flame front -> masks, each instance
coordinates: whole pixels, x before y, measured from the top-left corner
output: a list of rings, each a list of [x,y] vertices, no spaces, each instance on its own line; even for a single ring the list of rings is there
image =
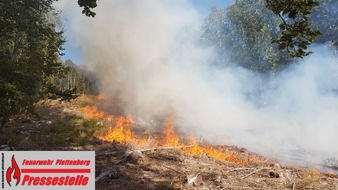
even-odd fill
[[[133,135],[131,131],[131,126],[133,123],[132,117],[130,116],[124,117],[120,116],[116,118],[112,121],[110,122],[115,123],[114,125],[110,127],[109,131],[105,134],[99,137],[102,139],[109,141],[114,141],[126,143],[131,143],[133,140]]]
[[[216,147],[208,145],[203,146],[197,143],[196,139],[191,137],[189,141],[185,143],[180,141],[179,136],[174,132],[173,116],[167,116],[167,124],[164,130],[165,138],[161,138],[151,139],[156,142],[151,143],[152,146],[171,146],[171,147],[192,145],[192,147],[187,148],[183,148],[182,151],[187,154],[198,155],[204,154],[210,157],[220,160],[232,162],[243,165],[247,165],[253,162],[257,162],[264,163],[262,159],[254,155],[248,155],[245,157],[241,156],[237,151],[225,148],[221,146]],[[114,141],[118,142],[131,144],[135,146],[141,146],[143,147],[148,144],[149,146],[148,140],[142,137],[148,134],[144,133],[143,135],[139,134],[137,135],[132,133],[132,125],[135,123],[130,115],[126,117],[120,116],[118,117],[98,111],[97,107],[93,106],[87,106],[82,109],[84,116],[88,118],[95,119],[103,120],[108,127],[109,125],[109,130],[105,133],[103,135],[99,135],[98,138],[108,141]]]
[[[184,149],[183,152],[195,155],[204,154],[211,157],[219,160],[230,161],[243,164],[245,165],[245,163],[236,158],[236,152],[225,149],[220,146],[215,148],[209,145],[205,146],[200,146],[194,138],[191,138],[190,140],[190,144],[194,145],[193,147],[188,149]]]
[[[136,145],[142,145],[146,143],[146,140],[135,136],[131,131],[131,128],[134,123],[131,116],[123,117],[124,116],[114,117],[113,115],[105,113],[97,110],[99,109],[95,106],[90,106],[86,105],[82,110],[84,117],[90,119],[94,119],[104,121],[104,124],[108,126],[109,130],[103,134],[98,136],[100,139],[108,141],[113,141],[122,143],[126,143]],[[103,98],[99,97],[97,99],[101,100]]]
[[[167,117],[167,125],[164,130],[165,130],[165,137],[164,144],[168,146],[182,146],[193,145],[193,147],[184,149],[182,149],[182,151],[188,154],[198,155],[203,154],[204,154],[210,157],[220,160],[236,162],[238,163],[245,164],[245,160],[239,160],[240,156],[236,155],[236,152],[225,149],[220,146],[215,148],[214,147],[209,145],[205,146],[200,146],[197,142],[195,138],[191,137],[188,143],[179,143],[179,138],[178,136],[173,129],[174,128],[173,121],[173,115],[172,117],[171,115]]]

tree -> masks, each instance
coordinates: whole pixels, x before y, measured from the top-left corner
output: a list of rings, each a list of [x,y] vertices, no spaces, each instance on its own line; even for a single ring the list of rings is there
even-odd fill
[[[306,52],[307,46],[313,43],[316,37],[320,34],[320,30],[313,30],[309,21],[309,16],[311,12],[314,7],[319,6],[319,3],[312,0],[266,0],[266,7],[271,10],[274,14],[278,15],[281,20],[279,27],[281,31],[281,35],[276,39],[272,41],[279,45],[279,50],[286,50],[293,57],[299,57],[301,58],[308,55],[313,52]]]
[[[57,75],[62,76],[66,71],[64,66],[59,59],[64,41],[62,35],[62,31],[57,31],[54,24],[48,20],[47,14],[53,10],[52,4],[54,0],[15,0],[9,1],[1,0],[0,3],[0,67],[0,125],[4,125],[12,115],[19,113],[34,113],[34,104],[38,101],[51,95],[56,95],[59,97],[71,98],[70,93],[59,91],[51,82],[51,78]]]
[[[76,64],[71,60],[66,60],[64,63],[67,69],[66,74],[60,77],[61,76],[54,76],[52,79],[52,83],[61,91],[69,91],[78,94],[97,94],[98,90],[96,86],[97,80],[97,79],[94,74],[89,71],[85,66],[86,65],[80,65]]]
[[[228,63],[236,63],[243,67],[260,72],[266,72],[275,70],[280,66],[289,62],[290,58],[287,54],[279,51],[277,46],[271,43],[272,40],[278,36],[278,18],[268,10],[265,7],[265,0],[237,0],[235,4],[223,9],[212,8],[210,15],[206,18],[202,28],[203,28],[204,33],[203,37],[206,42],[215,47],[221,58],[228,58]]]

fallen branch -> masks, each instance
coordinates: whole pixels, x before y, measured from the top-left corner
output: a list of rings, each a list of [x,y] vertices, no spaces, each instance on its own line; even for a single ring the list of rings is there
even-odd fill
[[[126,160],[126,157],[124,157],[124,158],[117,161],[112,164],[115,165],[116,165]]]
[[[195,146],[196,145],[191,145],[187,146],[183,146],[169,147],[160,147],[150,148],[140,149],[134,150],[129,152],[128,154],[131,154],[129,153],[135,151],[138,152],[143,152],[157,150],[163,150],[176,149],[191,148]],[[115,151],[111,152],[106,152],[102,154],[98,155],[99,156],[104,155],[108,155],[118,153],[125,152],[123,151]]]
[[[176,149],[191,148],[195,146],[196,145],[190,145],[188,146],[184,146],[168,147],[159,147],[153,148],[139,149],[134,151],[136,151],[143,152],[157,150],[163,150]]]
[[[100,174],[100,175],[95,178],[95,182],[99,181],[100,180],[106,176],[110,175],[112,173],[109,171],[107,171]]]
[[[230,172],[244,170],[250,170],[254,168],[235,168],[231,170],[230,171]]]
[[[271,167],[262,167],[264,168],[260,168],[252,172],[247,175],[242,177],[242,179],[244,179],[252,175],[253,174],[254,174],[262,170],[272,169],[271,168]]]

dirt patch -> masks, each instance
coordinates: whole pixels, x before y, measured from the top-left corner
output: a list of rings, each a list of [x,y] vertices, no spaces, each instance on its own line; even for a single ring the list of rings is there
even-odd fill
[[[130,148],[122,144],[104,142],[96,147],[97,163],[96,168],[97,176],[103,175],[96,184],[97,189],[195,189],[277,189],[338,189],[338,179],[328,177],[318,172],[313,172],[292,168],[282,167],[276,163],[272,163],[267,164],[243,166],[228,162],[220,161],[205,155],[191,155],[185,154],[176,149],[166,149],[148,151],[142,152],[129,158],[125,155],[130,155]],[[140,152],[137,149],[132,151]]]

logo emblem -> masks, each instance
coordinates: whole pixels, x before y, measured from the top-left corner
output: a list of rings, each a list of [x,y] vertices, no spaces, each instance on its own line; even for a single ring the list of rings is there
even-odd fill
[[[8,168],[6,172],[6,176],[7,184],[8,182],[9,186],[11,186],[11,182],[12,178],[17,180],[16,181],[15,187],[16,186],[19,184],[21,176],[20,168],[19,168],[15,159],[14,155],[13,154],[11,161],[11,166],[9,167]]]

